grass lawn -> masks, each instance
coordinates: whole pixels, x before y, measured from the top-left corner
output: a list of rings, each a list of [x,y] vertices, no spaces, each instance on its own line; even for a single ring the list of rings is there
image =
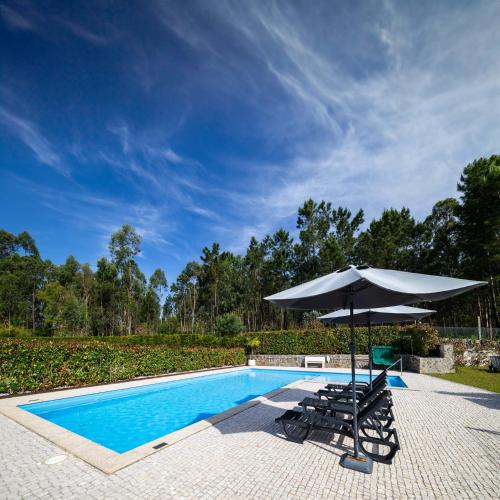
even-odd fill
[[[500,393],[500,372],[495,373],[489,372],[487,368],[471,367],[457,367],[457,372],[453,374],[433,375],[433,376],[455,382],[476,387],[498,393]]]

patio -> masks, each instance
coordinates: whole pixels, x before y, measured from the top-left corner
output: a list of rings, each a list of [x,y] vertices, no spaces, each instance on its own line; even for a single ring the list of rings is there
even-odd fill
[[[64,453],[61,449],[10,420],[0,414],[0,498],[157,498],[162,497],[185,498],[280,498],[284,497],[309,498],[424,498],[499,498],[500,470],[500,395],[426,376],[408,373],[403,376],[410,389],[393,391],[397,426],[402,448],[391,467],[375,463],[373,474],[368,476],[339,467],[339,460],[345,448],[331,446],[322,434],[314,434],[314,440],[300,446],[279,437],[280,429],[273,419],[322,385],[307,382],[172,445],[112,475],[107,475],[71,455],[57,465],[45,465],[47,459]]]

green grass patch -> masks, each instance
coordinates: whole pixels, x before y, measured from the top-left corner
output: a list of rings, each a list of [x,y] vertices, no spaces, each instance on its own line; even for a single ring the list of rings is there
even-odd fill
[[[500,393],[500,372],[496,373],[490,372],[487,368],[479,367],[462,367],[458,366],[455,374],[446,374],[432,375],[435,377],[470,386],[476,387],[498,393]]]

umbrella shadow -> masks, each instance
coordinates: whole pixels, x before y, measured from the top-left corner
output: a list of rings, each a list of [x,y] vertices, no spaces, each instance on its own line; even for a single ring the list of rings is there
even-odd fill
[[[466,429],[478,432],[487,433],[491,434],[495,436],[500,436],[500,432],[498,431],[491,430],[479,428],[465,426]]]
[[[500,410],[500,394],[491,393],[475,392],[459,392],[439,391],[435,391],[436,393],[445,395],[456,396],[461,397],[467,400],[490,409]]]
[[[275,418],[280,416],[291,407],[287,404],[286,409],[279,404],[294,402],[295,406],[292,408],[298,411],[303,411],[302,407],[298,406],[298,401],[302,401],[304,398],[313,396],[312,391],[295,388],[278,395],[271,399],[262,401],[259,405],[250,408],[232,417],[215,424],[214,427],[222,434],[237,434],[244,433],[263,432],[280,439],[287,440],[291,443],[299,445],[288,440],[282,430],[281,424],[275,422]],[[315,430],[309,436],[307,441],[311,444],[320,448],[334,453],[340,455],[347,451],[352,451],[352,447],[344,444],[352,441],[348,438],[325,431]]]

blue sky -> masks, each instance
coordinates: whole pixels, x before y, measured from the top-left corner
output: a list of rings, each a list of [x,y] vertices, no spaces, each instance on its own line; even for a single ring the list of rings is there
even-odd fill
[[[35,238],[44,256],[60,264],[69,254],[92,264],[106,252],[110,234],[125,222],[134,225],[143,236],[142,268],[148,273],[161,266],[172,280],[188,260],[199,257],[202,247],[214,241],[235,252],[243,252],[252,234],[259,238],[282,226],[294,232],[297,207],[307,198],[324,199],[352,209],[365,208],[368,222],[385,208],[408,206],[417,218],[423,218],[437,200],[456,194],[456,184],[463,166],[476,157],[498,153],[500,130],[500,2],[256,1],[42,2],[0,0],[0,227],[15,232],[27,229]]]

